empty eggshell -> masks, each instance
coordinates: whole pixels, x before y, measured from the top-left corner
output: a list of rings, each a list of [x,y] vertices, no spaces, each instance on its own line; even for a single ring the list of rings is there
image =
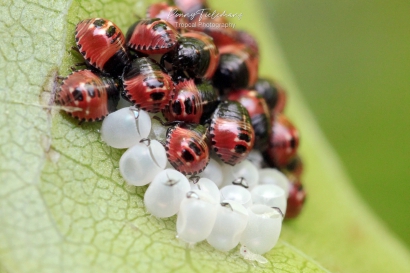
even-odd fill
[[[233,166],[227,164],[223,164],[222,168],[223,174],[224,179],[222,184],[223,186],[235,184],[241,184],[245,187],[251,189],[258,184],[259,176],[258,170],[249,160],[245,160]]]
[[[251,194],[248,190],[241,186],[233,185],[229,185],[224,187],[220,190],[221,196],[221,202],[226,202],[224,201],[228,200],[236,201],[245,207],[250,207],[252,204],[252,199]]]
[[[166,152],[162,144],[155,140],[150,140],[148,147],[145,142],[143,143],[139,143],[128,149],[121,157],[119,164],[119,170],[122,176],[127,183],[136,186],[142,186],[151,182],[155,176],[165,168],[167,160]]]
[[[241,236],[240,243],[248,248],[252,252],[260,255],[265,253],[272,249],[276,244],[278,240],[281,230],[282,224],[282,217],[280,213],[276,210],[265,205],[257,204],[251,206],[248,210],[249,216],[247,225],[244,231]]]
[[[104,142],[106,142],[109,146],[120,149],[134,146],[142,139],[147,137],[151,129],[151,120],[147,112],[133,107],[127,107],[116,111],[108,115],[103,121],[101,128],[101,136]]]
[[[211,157],[207,166],[204,170],[204,171],[198,174],[198,176],[203,178],[207,178],[211,180],[219,187],[221,186],[223,180],[223,176],[221,164],[216,161],[216,160],[212,158]]]
[[[188,243],[196,243],[206,239],[211,232],[215,222],[219,204],[214,198],[207,193],[202,191],[191,191],[186,194],[181,203],[177,218],[176,228],[178,234],[178,238]]]
[[[273,184],[278,186],[282,188],[285,192],[286,199],[289,196],[290,182],[289,180],[283,173],[276,169],[272,168],[267,168],[259,170],[259,184]]]
[[[158,174],[157,174],[145,193],[144,198],[145,206],[148,212],[157,217],[162,218],[174,216],[179,211],[180,205],[186,194],[190,189],[190,185],[188,179],[181,173],[175,170],[170,169],[166,169]]]
[[[247,158],[251,163],[257,167],[257,169],[261,169],[264,164],[264,159],[261,152],[258,150],[254,149],[248,154]]]
[[[216,202],[220,202],[220,191],[219,189],[214,182],[207,178],[200,178],[195,184],[194,181],[190,181],[191,189],[194,190],[200,190],[208,193],[214,198]]]
[[[263,204],[273,208],[279,208],[284,215],[287,207],[287,199],[285,193],[283,189],[276,185],[270,184],[264,185],[258,185],[253,188],[251,192],[253,204]]]
[[[235,201],[226,200],[218,209],[218,212],[216,220],[213,228],[211,234],[207,237],[207,242],[215,248],[221,251],[228,251],[232,249],[237,246],[240,240],[242,233],[246,227],[248,220],[248,213],[246,208],[239,203]]]

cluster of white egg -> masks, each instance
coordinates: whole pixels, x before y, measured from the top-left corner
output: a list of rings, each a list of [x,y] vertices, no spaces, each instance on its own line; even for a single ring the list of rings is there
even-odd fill
[[[144,196],[144,201],[147,211],[153,215],[160,218],[170,217],[177,214],[176,231],[179,239],[190,244],[194,244],[205,240],[215,248],[221,251],[229,251],[236,247],[239,243],[247,248],[247,252],[259,255],[264,254],[274,247],[278,240],[286,207],[289,190],[289,181],[286,176],[276,169],[260,169],[261,155],[257,152],[252,152],[250,158],[234,166],[227,165],[211,157],[209,164],[202,173],[194,177],[187,177],[173,168],[168,162],[165,149],[161,143],[165,138],[167,128],[163,126],[157,121],[151,119],[152,115],[136,108],[127,106],[107,116],[102,123],[101,132],[102,139],[111,147],[122,149],[128,148],[121,157],[119,164],[119,169],[122,176],[129,185],[142,186],[149,184]]]

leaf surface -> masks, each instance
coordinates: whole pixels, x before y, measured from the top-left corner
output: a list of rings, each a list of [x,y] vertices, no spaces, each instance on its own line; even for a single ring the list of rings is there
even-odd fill
[[[307,207],[300,219],[285,224],[279,244],[267,254],[268,264],[257,264],[243,260],[237,250],[227,253],[216,251],[204,242],[189,250],[175,238],[175,217],[164,220],[156,219],[145,212],[142,200],[146,187],[133,187],[125,184],[118,172],[118,161],[123,151],[109,148],[101,142],[98,130],[101,123],[78,125],[77,121],[47,106],[52,104],[51,98],[56,86],[55,75],[68,75],[69,67],[81,59],[69,48],[74,45],[74,27],[78,21],[91,17],[104,17],[113,21],[124,30],[135,20],[134,14],[143,15],[147,3],[129,0],[43,1],[16,1],[4,1],[0,7],[0,23],[4,38],[0,50],[0,161],[0,265],[0,272],[265,272],[327,272],[316,260],[334,271],[360,272],[367,270],[381,272],[395,264],[403,272],[409,271],[408,255],[369,214],[346,183],[346,179],[327,143],[304,106],[280,53],[271,30],[266,29],[258,6],[247,2],[233,3],[214,3],[216,8],[244,11],[241,27],[253,30],[261,43],[263,58],[262,74],[274,75],[285,82],[291,92],[289,114],[295,120],[303,135],[302,153],[307,163],[306,184],[310,193]]]

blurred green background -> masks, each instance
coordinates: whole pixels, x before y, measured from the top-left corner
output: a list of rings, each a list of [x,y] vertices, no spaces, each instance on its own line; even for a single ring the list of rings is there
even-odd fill
[[[408,160],[410,156],[410,35],[410,1],[368,1],[280,0],[262,1],[275,29],[291,69],[308,105],[314,113],[323,131],[340,156],[359,193],[369,203],[376,214],[410,247],[410,169]]]

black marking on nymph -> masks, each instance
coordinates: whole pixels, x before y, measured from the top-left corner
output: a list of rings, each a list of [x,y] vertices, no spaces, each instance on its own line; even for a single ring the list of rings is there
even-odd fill
[[[194,157],[193,156],[189,151],[184,149],[182,152],[181,157],[187,162],[192,162],[194,161]]]
[[[175,114],[180,115],[181,115],[182,111],[181,104],[179,100],[175,101],[172,105],[172,110]]]
[[[236,153],[241,154],[242,154],[247,151],[247,148],[243,145],[236,145],[235,148],[234,147]]]
[[[164,98],[165,94],[164,92],[158,92],[150,94],[150,97],[155,101],[162,100]]]
[[[248,134],[240,133],[238,136],[239,139],[242,140],[247,141],[245,142],[250,142],[251,140]]]
[[[290,147],[293,149],[297,148],[296,147],[296,141],[294,137],[292,137],[292,139],[290,141]]]
[[[72,92],[72,94],[75,100],[79,101],[83,101],[84,99],[82,92],[82,91],[77,88]]]
[[[95,27],[100,28],[104,25],[106,21],[102,19],[97,19],[99,20],[95,20],[93,24],[94,24]]]
[[[110,26],[106,31],[106,36],[110,38],[111,37],[116,33],[116,27],[114,26]]]
[[[201,156],[201,154],[202,154],[200,149],[199,149],[197,145],[194,144],[196,143],[190,142],[189,145],[190,148],[194,151],[197,156]]]
[[[192,114],[193,110],[193,104],[190,98],[187,98],[184,102],[185,108],[185,112],[188,114]]]

